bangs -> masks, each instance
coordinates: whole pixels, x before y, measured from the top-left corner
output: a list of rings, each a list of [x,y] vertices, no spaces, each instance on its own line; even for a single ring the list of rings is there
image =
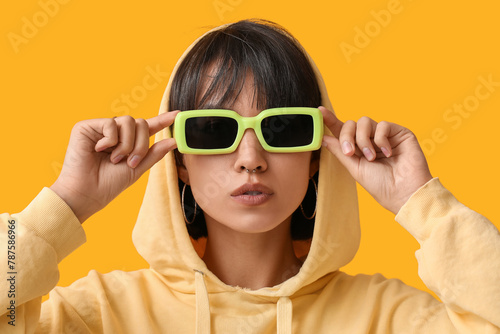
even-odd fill
[[[308,107],[318,107],[321,103],[321,97],[315,74],[300,45],[287,31],[273,23],[260,21],[241,21],[208,34],[193,47],[180,65],[172,83],[169,102],[169,110],[183,110],[219,108],[230,109],[238,98],[247,78],[251,75],[254,85],[253,102],[258,109],[299,106]]]

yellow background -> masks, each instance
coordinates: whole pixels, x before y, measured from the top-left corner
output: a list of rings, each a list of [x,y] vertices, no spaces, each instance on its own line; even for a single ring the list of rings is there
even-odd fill
[[[418,0],[333,2],[325,0],[295,1],[244,0],[150,1],[121,1],[71,0],[57,7],[43,6],[55,0],[12,1],[0,11],[1,99],[0,211],[13,213],[22,210],[42,188],[54,182],[60,169],[73,123],[83,119],[118,116],[123,110],[112,106],[125,94],[140,90],[148,70],[157,68],[169,74],[181,53],[197,37],[210,27],[244,18],[259,17],[277,22],[289,29],[312,55],[323,74],[336,112],[344,120],[369,116],[378,121],[387,120],[407,126],[423,141],[431,170],[458,199],[500,226],[497,191],[500,186],[498,159],[500,152],[497,136],[499,131],[500,87],[480,88],[482,98],[468,117],[445,119],[446,111],[455,104],[473,103],[480,77],[500,82],[499,5],[496,1],[482,0],[471,2]],[[142,179],[84,224],[88,242],[60,263],[61,276],[59,285],[64,286],[87,274],[91,268],[105,273],[115,269],[130,270],[147,267],[147,263],[138,255],[131,241],[131,234],[148,178],[146,174]],[[413,286],[426,289],[418,277],[414,253],[419,244],[383,209],[360,188],[362,243],[355,260],[344,269],[350,274],[382,272],[386,277],[396,277]],[[146,118],[156,115],[167,79],[163,77],[155,89],[148,90],[129,111],[132,116]],[[348,58],[340,49],[348,44],[358,49]],[[356,34],[367,29],[371,37],[363,39]],[[34,31],[24,27],[30,23],[39,25]],[[393,9],[390,20],[381,14]],[[383,26],[375,20],[385,19]]]

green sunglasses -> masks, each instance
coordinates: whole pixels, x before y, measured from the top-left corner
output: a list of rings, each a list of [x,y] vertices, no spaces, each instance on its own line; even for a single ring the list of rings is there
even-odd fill
[[[265,150],[271,152],[281,152],[285,153],[311,151],[321,148],[323,133],[323,119],[320,110],[316,108],[300,107],[284,107],[263,110],[255,117],[244,117],[232,110],[218,109],[194,110],[184,111],[177,114],[174,124],[174,136],[179,152],[189,154],[227,154],[235,151],[239,144],[246,129],[253,129],[260,143]]]

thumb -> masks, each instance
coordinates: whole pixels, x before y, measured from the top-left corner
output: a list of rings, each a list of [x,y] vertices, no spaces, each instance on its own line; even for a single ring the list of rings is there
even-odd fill
[[[359,162],[359,158],[356,154],[348,155],[343,153],[339,139],[333,136],[324,135],[323,140],[323,145],[342,163],[355,179],[356,172]]]
[[[135,169],[137,173],[138,177],[143,174],[166,155],[169,152],[177,147],[177,145],[174,138],[168,138],[160,141],[152,145],[147,154],[137,167]]]

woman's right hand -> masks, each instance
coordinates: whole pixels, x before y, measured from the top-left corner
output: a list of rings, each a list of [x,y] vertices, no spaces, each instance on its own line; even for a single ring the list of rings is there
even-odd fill
[[[176,141],[172,138],[164,139],[149,147],[149,137],[172,124],[178,111],[161,114],[148,120],[137,119],[127,116],[109,119],[95,119],[78,122],[73,128],[61,173],[51,189],[63,199],[71,208],[81,223],[103,208],[117,196],[136,181],[144,173],[176,146]]]

